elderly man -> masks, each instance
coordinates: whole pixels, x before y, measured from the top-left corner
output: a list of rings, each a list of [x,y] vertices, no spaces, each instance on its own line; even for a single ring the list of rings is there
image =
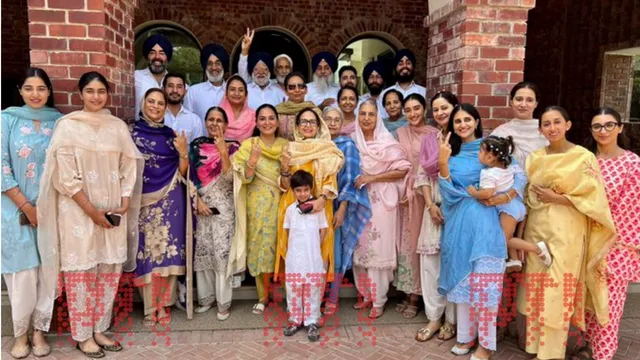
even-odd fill
[[[204,122],[204,118],[208,109],[214,106],[218,106],[224,97],[225,91],[224,71],[228,66],[229,55],[222,46],[217,44],[207,44],[201,51],[200,58],[201,66],[206,72],[207,81],[194,85],[188,91],[183,105],[189,110],[193,112]]]
[[[334,81],[334,73],[337,69],[338,62],[336,57],[332,54],[328,52],[321,52],[312,57],[312,69],[314,69],[313,82],[307,84],[308,90],[305,100],[310,101],[317,105],[319,108],[324,109],[325,107],[336,103],[337,94],[340,88]]]
[[[357,72],[356,68],[350,65],[346,65],[341,68],[340,67],[338,79],[339,77],[340,89],[348,85],[353,86],[351,87],[357,88],[358,80]]]
[[[287,75],[292,72],[293,66],[293,61],[288,55],[284,54],[280,54],[274,58],[274,69],[276,78],[271,82],[279,86],[282,91],[286,94],[285,81]]]
[[[276,106],[286,100],[286,95],[282,89],[276,84],[270,81],[271,74],[273,73],[271,65],[273,61],[270,55],[265,52],[255,52],[248,56],[254,33],[247,29],[247,33],[244,37],[242,42],[241,55],[238,62],[238,69],[239,75],[248,83],[248,106],[254,110],[266,103]]]
[[[138,120],[141,106],[141,102],[146,92],[152,88],[160,88],[163,80],[167,72],[168,65],[171,60],[173,52],[173,47],[170,41],[164,35],[156,34],[148,38],[143,45],[143,55],[147,60],[148,64],[147,68],[134,71],[135,91],[135,119]]]
[[[359,104],[361,104],[365,101],[371,98],[377,102],[380,115],[384,118],[387,116],[382,101],[382,97],[380,96],[384,88],[385,82],[384,77],[387,73],[385,66],[381,61],[373,61],[368,63],[363,70],[363,78],[369,91],[369,92],[360,96],[359,100]]]
[[[414,53],[408,49],[402,49],[396,53],[395,60],[396,68],[395,66],[396,84],[384,90],[382,96],[384,96],[384,92],[394,89],[402,93],[404,97],[406,97],[411,94],[416,93],[426,97],[426,91],[425,87],[418,85],[414,82],[416,59]]]
[[[206,130],[203,121],[194,113],[183,107],[182,102],[185,96],[185,76],[178,73],[168,73],[163,80],[163,88],[168,97],[168,102],[164,120],[166,125],[179,133],[184,132],[190,144],[196,138],[206,135]]]

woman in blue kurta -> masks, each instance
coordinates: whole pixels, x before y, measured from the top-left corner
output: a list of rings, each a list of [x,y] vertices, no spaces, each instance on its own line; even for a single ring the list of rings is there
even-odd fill
[[[477,185],[483,166],[478,159],[482,133],[481,119],[476,109],[471,104],[460,104],[455,107],[450,116],[447,136],[440,140],[439,159],[439,185],[443,200],[441,208],[445,220],[441,246],[441,271],[439,281],[439,292],[447,296],[447,300],[457,304],[457,343],[451,350],[458,355],[466,355],[475,344],[479,345],[475,353],[477,359],[488,359],[496,347],[496,329],[494,325],[501,296],[506,250],[505,238],[500,226],[498,213],[494,207],[488,207],[471,197],[465,189],[470,185]],[[515,188],[523,190],[525,180],[517,176]],[[486,331],[477,330],[485,327]]]
[[[164,125],[164,114],[167,102],[166,95],[162,90],[156,88],[148,90],[144,97],[140,119],[133,125],[131,133],[135,143],[145,159],[141,208],[138,221],[139,235],[135,284],[140,287],[144,303],[145,325],[152,326],[156,323],[167,325],[171,319],[168,307],[176,303],[176,292],[177,276],[186,274],[187,294],[187,308],[188,318],[192,317],[192,273],[191,269],[193,252],[193,221],[191,195],[195,196],[195,186],[188,180],[189,158],[188,144],[184,133],[177,134],[170,128]]]
[[[337,177],[339,195],[334,201],[334,224],[335,228],[334,249],[334,275],[334,280],[331,285],[330,297],[326,303],[324,313],[328,315],[334,314],[337,308],[339,288],[346,270],[351,269],[353,254],[358,240],[371,216],[371,206],[366,188],[356,189],[354,180],[361,174],[360,159],[359,153],[353,140],[349,137],[341,135],[344,116],[341,110],[335,107],[328,107],[323,112],[323,117],[331,134],[332,140],[344,155],[345,162]]]
[[[34,328],[33,341],[33,351],[35,356],[46,356],[50,351],[42,333],[49,330],[53,308],[53,299],[42,291],[42,273],[37,244],[37,230],[36,201],[39,194],[39,183],[45,160],[45,151],[48,147],[56,120],[62,115],[53,106],[53,89],[46,72],[38,68],[29,68],[19,87],[19,91],[25,103],[23,107],[11,107],[2,111],[2,260],[2,271],[7,287],[11,304],[15,342],[10,354],[15,358],[23,358],[29,355],[29,340],[26,332],[31,324]]]

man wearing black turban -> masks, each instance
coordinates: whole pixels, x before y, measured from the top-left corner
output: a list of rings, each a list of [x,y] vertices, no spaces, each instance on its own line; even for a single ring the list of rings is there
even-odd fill
[[[202,68],[205,72],[207,81],[192,86],[187,92],[184,102],[184,106],[189,110],[197,114],[204,123],[205,116],[208,109],[214,106],[219,106],[225,94],[226,86],[224,79],[225,69],[228,69],[229,55],[222,45],[216,44],[208,44],[203,47],[200,54],[200,61]]]
[[[394,89],[398,91],[406,98],[408,95],[416,93],[426,97],[426,88],[417,84],[413,81],[415,74],[416,58],[413,52],[407,48],[397,51],[394,62],[396,66],[394,70],[396,78],[396,84],[384,90],[383,94],[380,96],[384,97],[384,94],[391,89]],[[386,111],[382,111],[383,118],[387,116]]]
[[[244,79],[247,84],[248,90],[248,106],[254,110],[266,103],[275,107],[286,99],[286,94],[278,84],[270,79],[272,74],[274,74],[273,67],[274,62],[272,56],[266,52],[253,52],[249,55],[249,51],[255,31],[251,31],[247,28],[247,32],[244,36],[241,45],[241,54],[238,63],[238,74]]]
[[[341,87],[335,84],[334,74],[337,69],[338,63],[337,59],[332,53],[326,52],[321,52],[312,57],[312,68],[314,71],[313,82],[307,84],[308,90],[305,100],[307,101],[311,101],[322,109],[327,106],[334,104],[336,102],[337,94]]]
[[[160,34],[154,34],[145,40],[143,47],[143,57],[147,60],[148,64],[147,68],[134,71],[135,91],[135,119],[139,119],[140,108],[142,99],[147,90],[154,88],[161,88],[164,77],[166,75],[168,66],[173,54],[173,47],[170,41],[164,36]]]

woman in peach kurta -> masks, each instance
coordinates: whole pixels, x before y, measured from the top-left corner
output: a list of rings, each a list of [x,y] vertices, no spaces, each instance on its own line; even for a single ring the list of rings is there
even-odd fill
[[[134,249],[137,245],[133,239],[128,245],[127,236],[131,231],[129,220],[137,218],[141,191],[143,159],[132,141],[126,124],[103,108],[107,100],[108,83],[99,73],[92,72],[82,75],[79,86],[84,102],[84,109],[67,115],[60,119],[56,126],[47,156],[45,172],[41,180],[41,193],[37,206],[39,219],[38,236],[43,266],[47,279],[45,285],[52,298],[60,292],[57,283],[59,270],[62,274],[67,296],[72,338],[79,342],[78,348],[90,357],[100,356],[103,350],[118,351],[123,348],[116,342],[103,334],[111,326],[111,314],[122,270],[132,270],[130,265],[135,263]],[[122,215],[119,226],[113,226],[105,216],[108,212]]]

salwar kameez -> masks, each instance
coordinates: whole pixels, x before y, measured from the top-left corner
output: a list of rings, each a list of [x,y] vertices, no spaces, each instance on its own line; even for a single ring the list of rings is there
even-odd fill
[[[609,292],[609,323],[603,327],[598,323],[596,315],[590,311],[586,311],[586,331],[585,336],[593,350],[594,358],[598,360],[611,360],[618,349],[618,344],[620,321],[623,313],[629,282],[640,282],[640,222],[637,217],[640,212],[640,157],[629,151],[625,151],[622,155],[611,159],[597,159],[601,169],[609,204],[618,235],[616,243],[607,256],[607,285]]]

